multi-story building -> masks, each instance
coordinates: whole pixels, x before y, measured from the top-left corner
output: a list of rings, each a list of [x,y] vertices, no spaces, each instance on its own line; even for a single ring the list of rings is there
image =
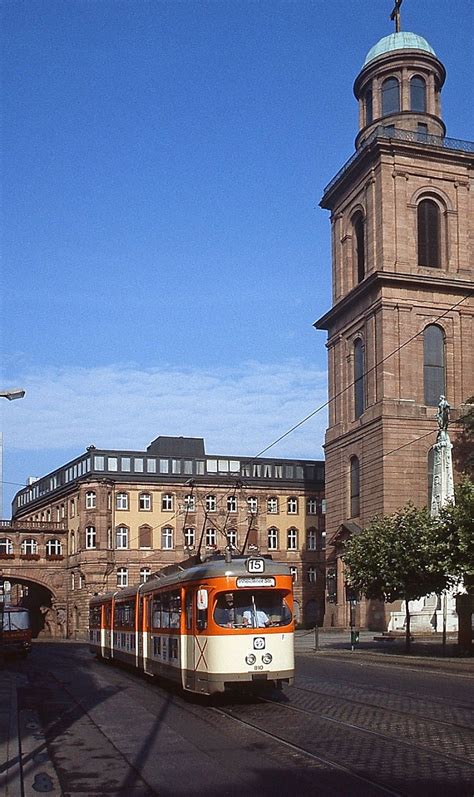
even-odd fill
[[[156,570],[194,555],[206,556],[230,546],[236,551],[259,552],[288,563],[293,573],[298,622],[309,625],[322,622],[324,611],[324,463],[319,461],[259,458],[253,459],[206,454],[202,438],[158,437],[143,451],[100,450],[90,445],[85,453],[16,493],[10,530],[4,526],[0,541],[0,552],[10,553],[2,569],[6,577],[40,584],[51,593],[50,625],[54,623],[54,611],[64,617],[61,625],[75,635],[83,635],[87,628],[87,605],[92,594],[147,580]],[[52,554],[56,557],[54,574],[48,567]]]
[[[474,144],[445,137],[440,98],[446,70],[427,41],[414,33],[398,31],[379,41],[369,52],[353,87],[359,106],[359,131],[356,138],[356,151],[325,189],[321,206],[331,211],[333,305],[315,326],[328,332],[329,423],[325,441],[328,556],[328,600],[325,623],[345,627],[349,620],[342,555],[344,539],[366,526],[375,515],[391,514],[410,501],[421,507],[429,502],[431,454],[438,429],[434,416],[441,394],[449,399],[452,421],[474,391],[474,339],[472,298],[474,247],[474,194],[472,190]],[[373,628],[385,628],[388,608],[376,602],[361,602],[360,624]],[[449,430],[456,446],[454,425]]]

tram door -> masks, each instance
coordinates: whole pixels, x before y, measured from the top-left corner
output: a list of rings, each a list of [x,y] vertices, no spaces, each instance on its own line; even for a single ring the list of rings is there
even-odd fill
[[[194,622],[196,599],[196,590],[188,587],[185,594],[185,660],[182,665],[182,669],[183,685],[192,688],[194,679],[195,657]]]
[[[136,666],[140,667],[143,660],[143,639],[144,635],[143,628],[143,612],[144,600],[138,592],[136,599],[138,603],[137,610],[136,640]]]

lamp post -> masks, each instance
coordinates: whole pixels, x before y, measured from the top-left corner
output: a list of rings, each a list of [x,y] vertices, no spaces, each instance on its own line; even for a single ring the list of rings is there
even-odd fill
[[[0,648],[3,648],[3,632],[4,610],[5,597],[4,582],[4,578],[0,576]],[[23,388],[13,388],[4,391],[0,391],[0,396],[10,401],[23,398],[26,392]],[[3,483],[1,482],[2,476],[3,443],[3,442],[0,437],[0,514],[3,514]]]
[[[12,401],[10,400],[20,399],[24,397],[26,392],[24,389],[18,388],[13,388],[9,390],[0,391],[0,397],[6,398],[7,400]]]

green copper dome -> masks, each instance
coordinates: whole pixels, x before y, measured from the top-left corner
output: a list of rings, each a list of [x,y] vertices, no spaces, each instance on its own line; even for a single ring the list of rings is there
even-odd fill
[[[411,32],[401,31],[389,35],[383,38],[370,49],[365,59],[364,66],[379,56],[394,51],[404,49],[415,49],[422,50],[436,56],[436,54],[427,41],[422,37]]]

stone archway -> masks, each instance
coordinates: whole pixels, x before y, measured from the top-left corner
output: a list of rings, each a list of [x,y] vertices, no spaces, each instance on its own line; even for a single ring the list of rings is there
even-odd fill
[[[43,583],[37,582],[31,579],[25,579],[18,575],[7,575],[6,577],[11,585],[11,591],[9,597],[10,602],[23,606],[28,609],[30,613],[33,638],[42,637],[66,637],[66,607],[59,601],[51,588]]]

